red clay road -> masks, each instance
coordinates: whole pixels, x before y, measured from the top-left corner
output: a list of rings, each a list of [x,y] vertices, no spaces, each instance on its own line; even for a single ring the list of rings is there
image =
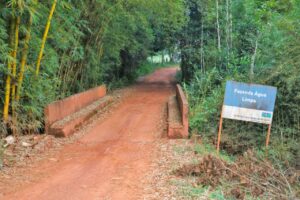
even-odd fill
[[[114,111],[110,117],[105,120],[101,121],[76,143],[67,146],[55,157],[60,161],[55,164],[55,167],[47,167],[51,163],[46,163],[40,167],[44,169],[48,175],[35,183],[31,183],[20,189],[17,193],[5,195],[2,199],[27,200],[125,200],[143,199],[143,189],[144,185],[143,181],[151,170],[151,162],[155,159],[154,156],[155,147],[154,142],[160,138],[163,131],[158,129],[158,127],[162,120],[166,103],[174,88],[169,85],[174,81],[177,68],[165,68],[158,70],[149,76],[142,78],[137,86],[134,94],[124,98],[118,107]]]

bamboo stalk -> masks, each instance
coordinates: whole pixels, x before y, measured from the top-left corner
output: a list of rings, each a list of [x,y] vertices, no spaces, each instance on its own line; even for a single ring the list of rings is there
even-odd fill
[[[17,71],[17,54],[19,42],[19,30],[20,20],[20,16],[17,16],[15,20],[15,31],[14,42],[13,57],[12,72],[13,82],[12,87],[12,91],[11,95],[12,103],[15,99],[16,89],[16,80],[15,82]],[[14,107],[13,103],[12,106]],[[14,108],[13,109],[14,111]]]
[[[8,60],[7,68],[8,72],[7,79],[6,77],[5,92],[5,99],[3,111],[3,121],[6,122],[7,122],[8,118],[9,108],[10,100],[11,82],[11,78],[12,64],[11,60]],[[11,20],[10,35],[10,45],[11,49],[13,47],[14,39],[13,40],[14,35],[15,25],[15,20],[13,15]],[[10,50],[12,51],[8,54],[11,56],[13,56],[13,50]]]
[[[229,11],[230,13],[229,4],[229,0],[226,0],[226,42],[227,50],[226,48],[227,52],[226,51],[227,55],[227,67],[229,66],[230,54],[231,49],[230,48],[230,20]]]
[[[256,58],[257,54],[258,44],[258,38],[257,36],[255,43],[254,51],[253,54],[251,58],[250,73],[250,79],[252,83],[254,76],[254,71]]]
[[[52,21],[53,14],[55,10],[57,2],[57,0],[53,0],[52,6],[49,14],[47,22],[43,36],[42,42],[39,54],[36,65],[36,69],[35,76],[37,77],[39,74],[41,62],[44,49],[48,34],[51,24],[51,19]]]
[[[230,39],[230,49],[234,48],[233,47],[233,40],[232,35],[233,29],[233,25],[232,18],[233,20],[232,13],[232,4],[231,0],[229,0],[230,11],[229,15],[230,13],[229,17],[230,23],[230,29],[229,27],[230,31],[230,35],[229,33]]]
[[[201,65],[202,73],[205,73],[205,59],[204,44],[204,24],[203,15],[201,18]]]
[[[29,45],[29,43],[31,36],[31,30],[32,20],[32,16],[33,15],[29,14],[29,18],[27,32],[25,37],[24,46],[22,53],[21,61],[20,66],[20,70],[18,78],[18,86],[17,90],[16,99],[18,102],[20,99],[21,90],[22,86],[23,80],[25,70],[25,66],[27,61],[27,57]]]
[[[220,1],[216,0],[216,15],[217,31],[217,38],[218,46],[217,44],[219,52],[221,52],[221,41],[220,30],[219,15],[219,2]]]

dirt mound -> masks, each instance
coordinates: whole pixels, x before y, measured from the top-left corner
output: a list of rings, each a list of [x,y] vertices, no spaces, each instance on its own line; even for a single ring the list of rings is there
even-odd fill
[[[299,172],[292,169],[284,171],[277,170],[269,161],[257,158],[250,150],[248,152],[238,158],[234,163],[230,164],[223,160],[213,155],[208,155],[202,158],[198,164],[186,165],[174,172],[178,176],[196,176],[198,185],[210,186],[213,188],[220,185],[224,186],[223,189],[226,190],[226,196],[232,196],[238,199],[245,199],[246,195],[248,194],[254,197],[259,197],[266,195],[274,199],[292,199],[297,197],[294,191],[293,185],[299,185]]]

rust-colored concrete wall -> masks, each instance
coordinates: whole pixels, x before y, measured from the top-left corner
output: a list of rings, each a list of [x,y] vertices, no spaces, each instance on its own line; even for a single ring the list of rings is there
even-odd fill
[[[101,86],[94,88],[84,92],[76,94],[62,100],[53,102],[46,107],[44,111],[45,113],[45,127],[47,133],[48,131],[50,126],[56,121],[60,120],[69,115],[78,111],[83,108],[102,97],[106,96],[106,87],[104,86]]]
[[[176,87],[176,95],[179,106],[180,111],[182,116],[181,115],[183,127],[184,131],[183,132],[183,137],[186,138],[187,138],[189,133],[188,132],[189,125],[188,120],[188,110],[189,110],[188,106],[188,102],[182,89],[180,85],[177,84]]]

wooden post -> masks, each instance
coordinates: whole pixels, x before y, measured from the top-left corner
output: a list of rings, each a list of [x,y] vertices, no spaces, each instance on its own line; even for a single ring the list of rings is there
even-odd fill
[[[271,126],[273,125],[269,124],[268,126],[268,130],[266,140],[266,148],[268,148],[270,139],[271,131]]]
[[[219,153],[220,149],[221,134],[222,132],[223,118],[223,106],[222,108],[221,115],[219,125],[218,137],[217,144],[217,153]]]
[[[265,153],[267,159],[268,156],[268,148],[270,139],[271,131],[271,126],[273,125],[269,124],[268,126],[268,130],[266,138],[266,152]]]

